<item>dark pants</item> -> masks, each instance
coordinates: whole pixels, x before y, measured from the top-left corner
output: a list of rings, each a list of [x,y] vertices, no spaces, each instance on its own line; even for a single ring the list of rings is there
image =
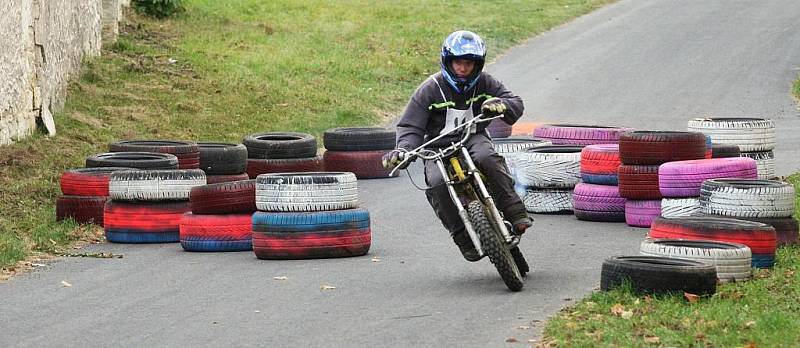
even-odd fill
[[[525,208],[520,198],[514,190],[513,181],[503,157],[496,153],[489,138],[482,134],[476,134],[470,138],[466,145],[474,163],[484,175],[489,190],[499,211],[504,214],[504,218],[508,220],[525,213]],[[427,185],[433,188],[426,190],[427,199],[447,230],[453,235],[459,233],[465,229],[464,225],[459,216],[458,211],[449,194],[441,174],[434,161],[425,161],[425,173]]]

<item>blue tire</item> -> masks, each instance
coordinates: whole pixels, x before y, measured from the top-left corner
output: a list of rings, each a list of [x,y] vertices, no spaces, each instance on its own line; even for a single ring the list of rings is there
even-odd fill
[[[181,240],[180,242],[182,247],[185,251],[196,252],[219,252],[242,251],[252,251],[252,240],[248,239],[249,240],[243,240],[233,241],[229,240],[225,241],[207,240]]]
[[[585,183],[603,185],[609,185],[614,186],[618,185],[618,176],[611,174],[606,175],[602,174],[593,174],[581,173],[581,177],[583,182]]]
[[[106,238],[109,242],[118,243],[143,244],[152,243],[170,243],[179,242],[179,234],[177,231],[173,232],[166,232],[162,233],[156,232],[141,232],[126,230],[106,230],[105,233]]]

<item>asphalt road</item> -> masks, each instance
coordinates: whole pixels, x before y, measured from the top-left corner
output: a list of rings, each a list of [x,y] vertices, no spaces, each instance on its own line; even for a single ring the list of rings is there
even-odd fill
[[[282,261],[259,261],[250,253],[186,253],[177,245],[93,245],[80,252],[111,252],[125,254],[123,259],[64,258],[0,285],[0,347],[83,346],[317,346],[321,347],[430,346],[488,347],[524,345],[536,338],[545,319],[598,286],[601,260],[608,255],[636,253],[647,229],[630,228],[620,223],[582,223],[567,215],[539,215],[533,228],[521,245],[533,268],[521,293],[510,293],[487,260],[476,264],[464,262],[427,205],[422,192],[414,191],[404,174],[402,178],[359,181],[360,199],[372,217],[373,245],[368,256],[345,259]],[[798,151],[800,117],[788,91],[800,60],[800,3],[795,0],[747,1],[669,1],[621,1],[533,39],[509,52],[487,68],[525,99],[527,112],[522,121],[622,125],[645,129],[683,130],[689,118],[701,115],[771,117],[778,126],[778,174],[786,174],[800,167]],[[419,168],[412,167],[412,174],[419,178]],[[504,342],[514,336],[520,343]]]

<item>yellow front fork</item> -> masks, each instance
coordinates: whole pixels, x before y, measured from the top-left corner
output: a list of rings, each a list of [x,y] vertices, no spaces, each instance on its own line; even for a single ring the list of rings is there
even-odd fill
[[[451,165],[453,169],[455,178],[459,181],[461,181],[465,180],[466,176],[457,157],[451,157],[450,160]]]

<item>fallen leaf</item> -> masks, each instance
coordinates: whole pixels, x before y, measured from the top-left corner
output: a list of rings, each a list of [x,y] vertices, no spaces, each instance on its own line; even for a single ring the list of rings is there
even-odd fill
[[[625,309],[624,306],[619,303],[618,303],[614,305],[613,305],[610,310],[613,315],[619,316],[623,313]]]
[[[757,347],[755,343],[756,342],[750,342],[744,346],[742,347],[745,348],[755,348]]]
[[[745,327],[748,328],[750,328],[756,325],[756,322],[754,321],[749,321],[745,323]]]
[[[644,340],[646,343],[651,343],[655,344],[660,342],[660,338],[656,336],[646,336],[645,335]]]
[[[334,286],[326,285],[322,285],[321,288],[323,290],[333,290],[337,288]]]
[[[48,240],[52,243],[51,244],[55,245],[58,243],[52,239],[50,239]]]
[[[69,282],[65,281],[61,281],[62,288],[63,287],[70,287],[72,286]]]
[[[286,280],[289,278],[285,276],[276,276],[272,278],[275,280]]]
[[[518,329],[525,330],[532,328],[530,326],[526,326],[522,325],[523,326],[519,326]]]
[[[534,339],[528,339],[528,343],[534,343],[537,341]]]
[[[256,313],[260,313],[262,311],[258,310],[253,311]]]
[[[374,257],[370,260],[373,262],[379,262],[381,261],[378,257]]]
[[[514,337],[510,337],[506,339],[505,342],[511,343],[520,342]]]
[[[684,291],[684,296],[690,303],[694,303],[698,301],[699,297],[698,295],[685,292]]]
[[[621,315],[620,316],[624,319],[629,319],[633,316],[633,312],[631,311],[623,311]]]

